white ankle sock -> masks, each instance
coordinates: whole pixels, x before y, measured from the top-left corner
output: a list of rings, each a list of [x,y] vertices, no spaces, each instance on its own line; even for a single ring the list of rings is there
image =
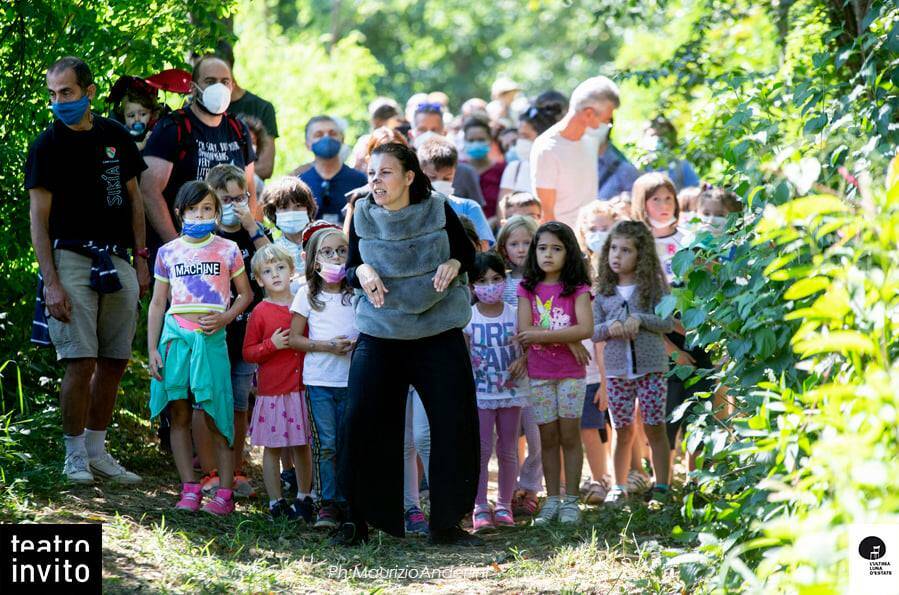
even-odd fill
[[[89,459],[96,459],[102,456],[105,452],[105,442],[106,430],[98,431],[87,429],[85,429],[84,435],[85,439],[84,442]]]
[[[86,456],[85,439],[85,435],[83,432],[81,435],[75,436],[64,435],[65,447],[67,456],[74,454],[80,453]]]

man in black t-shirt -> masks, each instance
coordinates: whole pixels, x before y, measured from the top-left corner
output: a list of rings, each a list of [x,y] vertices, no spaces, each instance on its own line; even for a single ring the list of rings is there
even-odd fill
[[[263,180],[269,179],[272,175],[276,151],[274,139],[279,136],[276,119],[275,110],[273,104],[253,93],[241,87],[237,81],[232,78],[233,89],[231,95],[231,102],[228,108],[228,113],[238,116],[248,115],[257,118],[263,125],[267,134],[260,137],[256,146],[257,160],[255,164],[255,172]],[[216,55],[226,62],[233,73],[235,60],[231,45],[223,41],[218,44]]]
[[[250,209],[258,219],[262,216],[257,204],[254,175],[256,157],[246,125],[232,116],[226,115],[233,83],[230,69],[224,61],[214,56],[204,56],[195,65],[192,76],[194,94],[188,107],[166,115],[156,125],[143,152],[148,169],[141,179],[141,189],[148,219],[151,225],[148,235],[148,243],[152,250],[178,236],[173,215],[173,202],[178,189],[187,181],[203,180],[213,166],[224,163],[232,163],[245,171]]]
[[[37,324],[46,329],[60,359],[66,366],[59,397],[66,451],[64,473],[70,481],[88,483],[98,476],[122,483],[139,483],[140,477],[122,467],[105,449],[105,431],[111,419],[119,383],[126,369],[136,328],[139,296],[147,290],[150,281],[145,243],[145,220],[137,176],[146,167],[129,133],[120,124],[91,113],[90,104],[96,92],[90,69],[80,58],[68,57],[56,61],[48,70],[46,77],[51,107],[57,119],[31,144],[25,171],[25,184],[30,196],[31,237],[41,272],[45,311],[39,310]],[[130,263],[129,248],[134,255],[134,269]]]

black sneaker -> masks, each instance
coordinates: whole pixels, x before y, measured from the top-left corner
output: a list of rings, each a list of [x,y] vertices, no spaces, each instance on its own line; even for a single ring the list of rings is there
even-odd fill
[[[308,525],[315,520],[316,514],[315,504],[310,496],[306,496],[304,500],[295,499],[293,504],[290,508],[289,518],[293,520],[303,519]]]
[[[275,504],[270,506],[270,515],[272,520],[276,520],[280,518],[290,518],[290,513],[291,509],[284,498],[278,500]]]
[[[290,468],[282,471],[280,477],[282,484],[282,490],[286,496],[291,494],[295,496],[297,493],[297,485],[296,476],[294,468]]]
[[[344,547],[350,547],[366,543],[369,537],[367,526],[361,531],[354,522],[344,522],[333,532],[328,543],[333,546]]]
[[[455,526],[448,529],[431,529],[429,537],[430,544],[435,545],[451,545],[471,547],[483,546],[484,542],[481,538],[464,531],[460,526]]]

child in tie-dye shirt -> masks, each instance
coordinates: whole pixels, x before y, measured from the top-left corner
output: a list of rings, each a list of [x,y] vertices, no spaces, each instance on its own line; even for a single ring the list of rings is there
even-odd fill
[[[182,482],[181,498],[175,508],[194,512],[199,509],[202,494],[193,469],[191,436],[192,400],[204,411],[205,424],[213,436],[221,483],[214,497],[202,510],[217,515],[228,515],[234,510],[233,495],[233,399],[224,327],[246,308],[252,296],[241,253],[235,243],[212,234],[221,215],[221,205],[212,188],[203,181],[194,181],[182,186],[175,199],[175,212],[182,225],[182,236],[160,247],[155,264],[155,285],[148,316],[148,340],[149,366],[152,377],[150,407],[152,416],[158,416],[166,407],[170,408],[172,453]],[[238,297],[230,304],[230,283],[233,279]],[[172,304],[166,313],[166,302]]]

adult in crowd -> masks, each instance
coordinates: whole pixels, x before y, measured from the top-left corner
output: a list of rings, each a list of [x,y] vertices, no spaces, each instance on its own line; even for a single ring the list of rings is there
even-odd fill
[[[634,183],[640,175],[639,171],[613,143],[607,133],[601,141],[598,149],[597,168],[597,199],[608,200],[624,192],[630,192]]]
[[[140,186],[150,227],[148,231],[148,243],[152,257],[159,246],[178,237],[173,208],[175,197],[179,188],[187,181],[204,180],[209,171],[217,164],[232,163],[245,171],[249,208],[258,219],[262,214],[257,204],[255,181],[255,166],[256,156],[247,125],[225,112],[230,104],[233,82],[230,66],[221,59],[211,54],[199,59],[194,66],[192,76],[193,95],[188,107],[173,112],[160,119],[148,141],[143,153],[148,170],[141,176]]]
[[[614,82],[602,75],[588,79],[579,84],[572,94],[569,110],[563,118],[535,140],[531,155],[531,170],[532,184],[542,203],[544,221],[558,220],[574,228],[580,208],[596,198],[598,183],[596,162],[597,146],[604,141],[610,128],[614,110],[619,106],[619,92]]]
[[[507,126],[511,126],[514,122],[517,114],[513,113],[512,105],[522,88],[515,81],[507,77],[498,77],[491,87],[491,95],[492,101],[486,105],[486,110],[489,116],[491,122],[500,122]]]
[[[453,209],[422,172],[413,149],[397,142],[375,147],[369,166],[370,196],[358,200],[350,228],[349,251],[346,265],[348,283],[363,293],[356,307],[356,321],[360,333],[351,364],[345,427],[340,482],[349,504],[347,520],[333,537],[336,544],[351,545],[367,540],[369,523],[393,535],[403,536],[403,467],[404,409],[410,384],[418,391],[431,424],[431,452],[429,476],[431,506],[430,535],[431,543],[477,545],[482,540],[463,531],[458,524],[473,507],[479,472],[479,442],[474,382],[469,355],[462,332],[471,315],[466,274],[473,265],[475,251]]]
[[[649,122],[639,143],[646,152],[645,161],[651,171],[659,171],[667,173],[679,192],[684,188],[700,186],[700,179],[690,162],[676,157],[677,145],[677,133],[673,124],[664,115],[658,115]]]
[[[346,194],[366,184],[367,180],[365,175],[342,162],[340,152],[344,138],[344,134],[336,119],[326,115],[319,115],[311,118],[306,126],[305,132],[306,144],[314,156],[313,165],[298,177],[310,187],[318,207],[318,217],[331,223],[340,225],[343,221],[342,211],[347,202]]]
[[[276,154],[275,139],[279,136],[275,110],[273,104],[257,95],[241,87],[233,75],[235,60],[232,46],[226,42],[220,42],[216,51],[216,55],[225,61],[232,73],[232,82],[231,101],[226,112],[239,117],[248,116],[256,118],[261,122],[265,130],[265,134],[257,135],[255,172],[261,179],[266,180],[270,178],[273,172],[275,158]]]
[[[477,118],[470,118],[463,124],[464,142],[464,154],[468,164],[474,168],[478,175],[481,191],[484,198],[484,214],[489,218],[495,217],[502,173],[506,166],[505,162],[500,160],[493,160],[490,155],[494,142],[490,127],[487,121]]]
[[[415,110],[413,121],[413,144],[417,148],[433,136],[446,137],[446,130],[443,116],[442,105],[434,103],[420,103]],[[485,202],[480,186],[479,177],[476,170],[470,165],[465,163],[460,163],[457,168],[455,176],[452,182],[457,195],[473,200],[483,207]]]
[[[513,148],[518,159],[509,162],[504,170],[501,178],[499,195],[500,199],[515,192],[532,192],[531,180],[530,155],[534,141],[560,119],[564,113],[557,105],[549,104],[544,107],[531,106],[519,116],[518,131],[518,137]]]
[[[385,97],[378,97],[369,104],[368,109],[371,128],[372,132],[382,127],[395,128],[401,125],[403,121],[398,104],[392,99]],[[367,148],[371,133],[359,137],[353,149],[353,168],[365,174],[367,166]]]
[[[56,119],[32,144],[25,167],[25,185],[29,192],[31,237],[41,276],[35,325],[36,342],[53,344],[65,369],[59,397],[66,453],[63,471],[69,481],[87,483],[100,476],[121,483],[135,483],[142,479],[119,464],[105,449],[106,430],[112,417],[119,384],[130,357],[137,320],[139,295],[147,290],[150,280],[145,243],[145,220],[137,175],[146,168],[131,135],[118,123],[91,113],[90,106],[97,92],[90,69],[81,58],[65,57],[52,64],[45,75],[51,107]]]

